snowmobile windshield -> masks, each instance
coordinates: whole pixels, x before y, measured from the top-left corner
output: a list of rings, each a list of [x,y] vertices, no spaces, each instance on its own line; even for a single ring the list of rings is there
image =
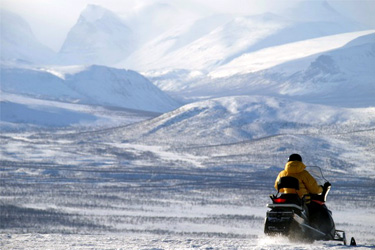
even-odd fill
[[[308,171],[316,180],[319,186],[320,185],[324,185],[325,181],[326,183],[327,181],[324,177],[321,168],[317,166],[306,166],[306,171]]]

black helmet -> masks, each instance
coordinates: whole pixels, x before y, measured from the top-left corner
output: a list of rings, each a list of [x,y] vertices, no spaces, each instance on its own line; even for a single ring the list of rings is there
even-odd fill
[[[298,161],[302,162],[302,157],[298,154],[291,154],[288,159],[288,161]]]

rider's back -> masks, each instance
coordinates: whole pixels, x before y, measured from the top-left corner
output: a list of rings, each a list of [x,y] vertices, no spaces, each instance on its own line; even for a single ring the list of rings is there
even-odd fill
[[[278,176],[275,182],[275,188],[277,189],[277,182],[278,184],[280,178],[286,176],[290,176],[298,179],[299,181],[299,191],[298,189],[297,192],[300,197],[303,197],[303,195],[311,193],[312,194],[317,194],[322,192],[323,190],[321,186],[319,186],[314,178],[309,172],[305,170],[306,166],[304,165],[302,161],[296,160],[292,160],[294,161],[288,161],[285,166],[284,170],[281,171]],[[293,189],[284,188],[282,189],[277,191],[279,191],[283,193],[295,193],[297,191]]]

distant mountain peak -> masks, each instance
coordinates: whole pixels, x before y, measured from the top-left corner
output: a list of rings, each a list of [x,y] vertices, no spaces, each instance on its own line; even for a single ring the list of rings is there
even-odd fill
[[[59,54],[59,63],[64,64],[98,64],[111,65],[126,57],[131,53],[135,46],[135,39],[132,30],[113,12],[100,6],[89,4],[82,12],[77,22],[72,28],[68,34]]]

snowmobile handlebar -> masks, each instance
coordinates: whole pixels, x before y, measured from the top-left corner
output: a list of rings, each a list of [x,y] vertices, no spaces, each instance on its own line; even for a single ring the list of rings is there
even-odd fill
[[[326,182],[323,187],[323,191],[321,195],[322,195],[323,200],[325,203],[328,194],[330,190],[332,185],[331,184],[330,182]]]

